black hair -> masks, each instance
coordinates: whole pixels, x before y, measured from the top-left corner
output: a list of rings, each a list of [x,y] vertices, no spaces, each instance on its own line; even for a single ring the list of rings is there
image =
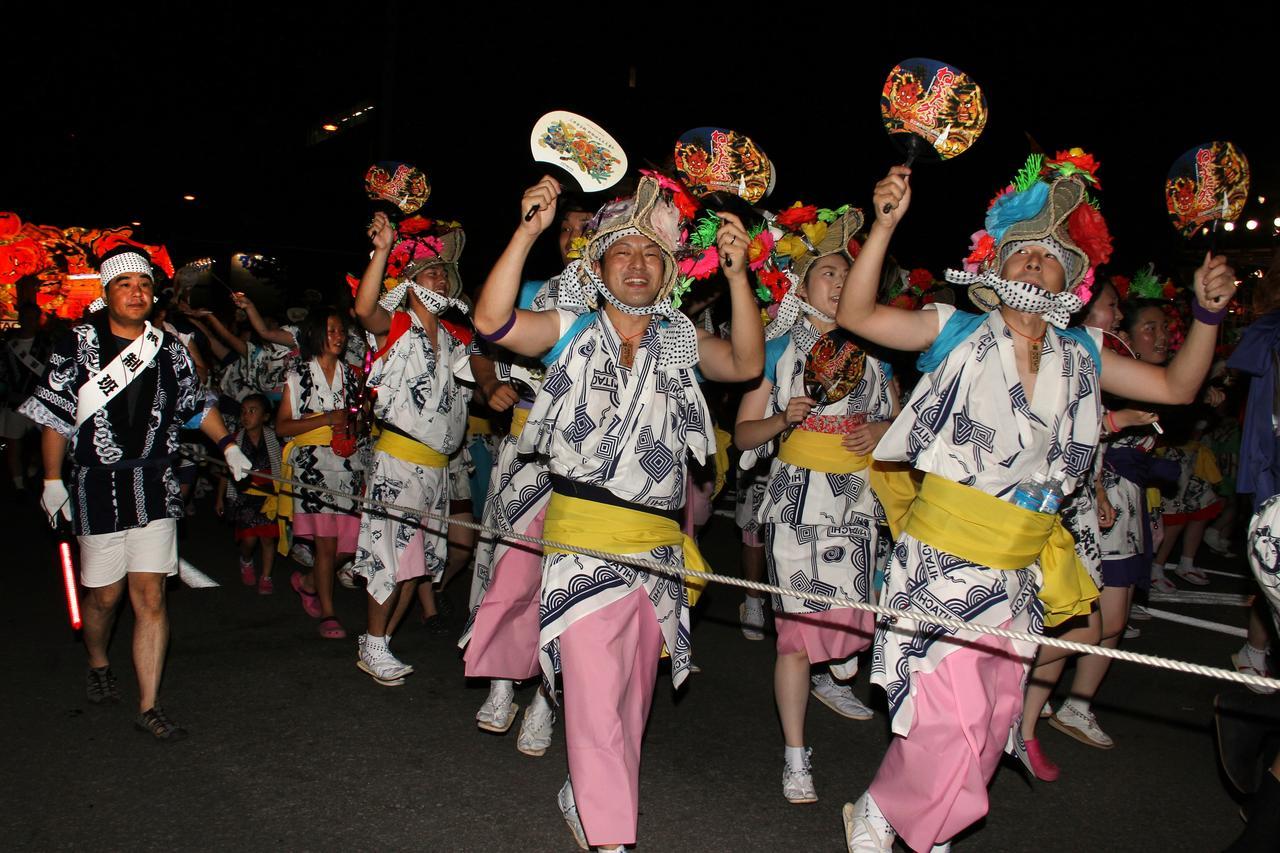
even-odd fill
[[[241,405],[252,402],[258,403],[262,407],[264,414],[268,420],[272,414],[273,407],[268,397],[260,392],[254,392],[245,396],[241,401]]]
[[[1071,315],[1068,327],[1078,327],[1083,326],[1086,318],[1103,293],[1108,287],[1115,291],[1119,302],[1119,294],[1111,280],[1098,278],[1094,285],[1090,297],[1080,309]]]
[[[1139,312],[1147,308],[1155,308],[1160,309],[1163,316],[1165,302],[1159,299],[1141,298],[1134,298],[1125,302],[1122,309],[1124,315],[1123,328],[1131,335],[1138,322]]]
[[[327,336],[327,322],[330,317],[335,317],[342,323],[344,331],[349,323],[345,313],[332,306],[325,306],[311,310],[299,328],[298,340],[300,357],[305,361],[318,357],[324,350]]]

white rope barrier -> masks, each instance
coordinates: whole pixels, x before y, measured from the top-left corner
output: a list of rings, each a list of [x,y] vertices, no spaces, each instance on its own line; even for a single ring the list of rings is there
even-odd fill
[[[1280,679],[1259,676],[1177,660],[1012,630],[935,615],[922,618],[920,614],[847,598],[804,591],[707,572],[676,568],[644,558],[611,553],[526,535],[415,508],[346,493],[275,476],[267,472],[253,471],[252,476],[276,482],[294,488],[400,513],[408,516],[433,520],[447,525],[454,524],[509,540],[632,566],[647,571],[679,579],[694,577],[702,581],[870,612],[889,619],[892,624],[903,621],[927,630],[933,627],[998,637],[1013,641],[1061,649],[1081,654],[1091,654],[1161,669],[1223,680],[1239,684],[1280,690]],[[226,462],[205,456],[196,460],[226,468]]]

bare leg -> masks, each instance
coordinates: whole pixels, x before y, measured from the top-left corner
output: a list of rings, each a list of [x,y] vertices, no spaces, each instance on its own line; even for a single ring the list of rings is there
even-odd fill
[[[166,575],[161,573],[133,572],[128,575],[129,597],[134,610],[135,622],[133,641],[133,658],[139,686],[139,711],[147,711],[155,705],[169,637],[169,631],[165,595]]]
[[[419,599],[422,605],[424,621],[438,615],[438,610],[436,604],[434,584],[430,583],[421,583],[418,588]]]
[[[469,565],[474,554],[477,537],[477,530],[451,523],[448,527],[448,559],[445,572],[438,588],[442,590]],[[471,512],[451,514],[450,520],[456,519],[474,523],[475,519]]]
[[[126,581],[123,577],[120,581],[105,587],[88,588],[83,603],[83,636],[88,656],[89,667],[98,668],[109,666],[108,651],[108,643]]]
[[[414,601],[414,593],[421,586],[419,577],[401,582],[397,587],[397,591],[392,595],[395,599],[395,605],[385,624],[385,634],[378,635],[391,636],[395,634]],[[370,621],[370,633],[373,633],[373,618],[371,612]]]
[[[1254,606],[1250,608],[1246,640],[1248,645],[1256,649],[1266,649],[1270,643],[1270,633],[1268,627],[1268,620],[1260,609],[1267,606],[1261,602],[1261,596],[1255,602]]]
[[[247,560],[251,559],[255,548],[260,542],[259,537],[247,537],[237,541],[238,550],[242,560]]]
[[[397,584],[395,588],[390,595],[384,602],[380,603],[371,595],[366,594],[368,626],[368,634],[377,637],[388,636],[390,632],[389,623],[393,613],[397,611],[397,605],[401,599],[412,599],[408,596],[402,595],[401,584]],[[402,609],[399,615],[403,615]]]
[[[1159,546],[1156,552],[1154,561],[1156,565],[1163,566],[1168,560],[1183,528],[1183,525],[1167,525],[1164,529],[1164,537]]]
[[[1208,525],[1208,520],[1202,520],[1189,521],[1185,527],[1183,547],[1181,556],[1183,561],[1190,559],[1192,565],[1203,539],[1204,533]]]
[[[803,747],[805,743],[804,736],[805,721],[810,689],[810,663],[804,651],[786,654],[779,654],[775,663],[774,683],[775,699],[784,734],[784,745],[791,747]]]
[[[1123,587],[1108,587],[1103,588],[1101,594],[1102,637],[1099,644],[1108,648],[1116,648],[1127,621],[1134,590],[1133,586]],[[1079,659],[1070,694],[1074,698],[1091,702],[1107,672],[1111,662],[1110,658],[1093,655],[1084,655]]]
[[[1041,709],[1048,700],[1065,667],[1068,658],[1075,653],[1064,650],[1040,647],[1037,662],[1028,679],[1023,708],[1021,730],[1025,740],[1033,740]],[[1102,618],[1099,610],[1095,609],[1088,617],[1088,624],[1067,632],[1060,639],[1092,644],[1098,642],[1101,632]]]
[[[274,558],[276,554],[276,540],[268,538],[260,538],[261,566],[261,577],[266,578],[270,578],[271,573],[274,563]]]
[[[313,543],[315,554],[315,561],[311,576],[312,584],[321,604],[322,612],[321,619],[334,617],[333,596],[337,549],[337,537],[315,537]]]

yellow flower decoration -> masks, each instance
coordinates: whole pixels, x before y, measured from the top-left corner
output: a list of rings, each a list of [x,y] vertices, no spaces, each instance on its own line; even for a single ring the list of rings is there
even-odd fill
[[[569,260],[575,260],[582,257],[582,253],[589,241],[587,237],[583,236],[579,236],[572,239],[566,255]]]
[[[824,240],[827,234],[828,227],[825,222],[818,221],[813,223],[806,223],[801,226],[801,230],[815,247]]]

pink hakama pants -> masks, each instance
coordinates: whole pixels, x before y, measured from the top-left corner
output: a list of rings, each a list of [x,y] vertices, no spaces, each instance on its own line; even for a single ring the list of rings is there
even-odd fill
[[[1008,741],[1011,725],[1022,708],[1024,661],[1015,655],[1008,640],[983,636],[945,658],[933,672],[913,674],[915,716],[908,736],[894,738],[869,790],[877,805],[906,844],[918,851],[948,840],[988,813],[987,787]]]
[[[517,681],[532,678],[540,672],[539,658],[540,606],[543,554],[536,546],[511,541],[494,568],[492,579],[477,609],[464,657],[466,677],[496,678]],[[531,521],[524,534],[535,537],[542,536],[545,513],[545,507]]]
[[[337,554],[354,554],[358,543],[360,520],[360,516],[341,513],[327,513],[297,513],[293,519],[293,535],[298,538],[316,538],[329,537],[338,539]]]
[[[810,663],[845,660],[869,647],[873,638],[875,618],[874,613],[850,608],[836,608],[824,612],[806,613],[789,613],[775,612],[774,621],[777,634],[776,652],[780,655],[805,652]]]
[[[655,687],[655,678],[663,641],[654,609],[643,587],[618,601],[573,623],[559,637],[564,698],[565,731],[570,776],[579,813],[589,844],[634,844],[636,840],[641,745]]]

